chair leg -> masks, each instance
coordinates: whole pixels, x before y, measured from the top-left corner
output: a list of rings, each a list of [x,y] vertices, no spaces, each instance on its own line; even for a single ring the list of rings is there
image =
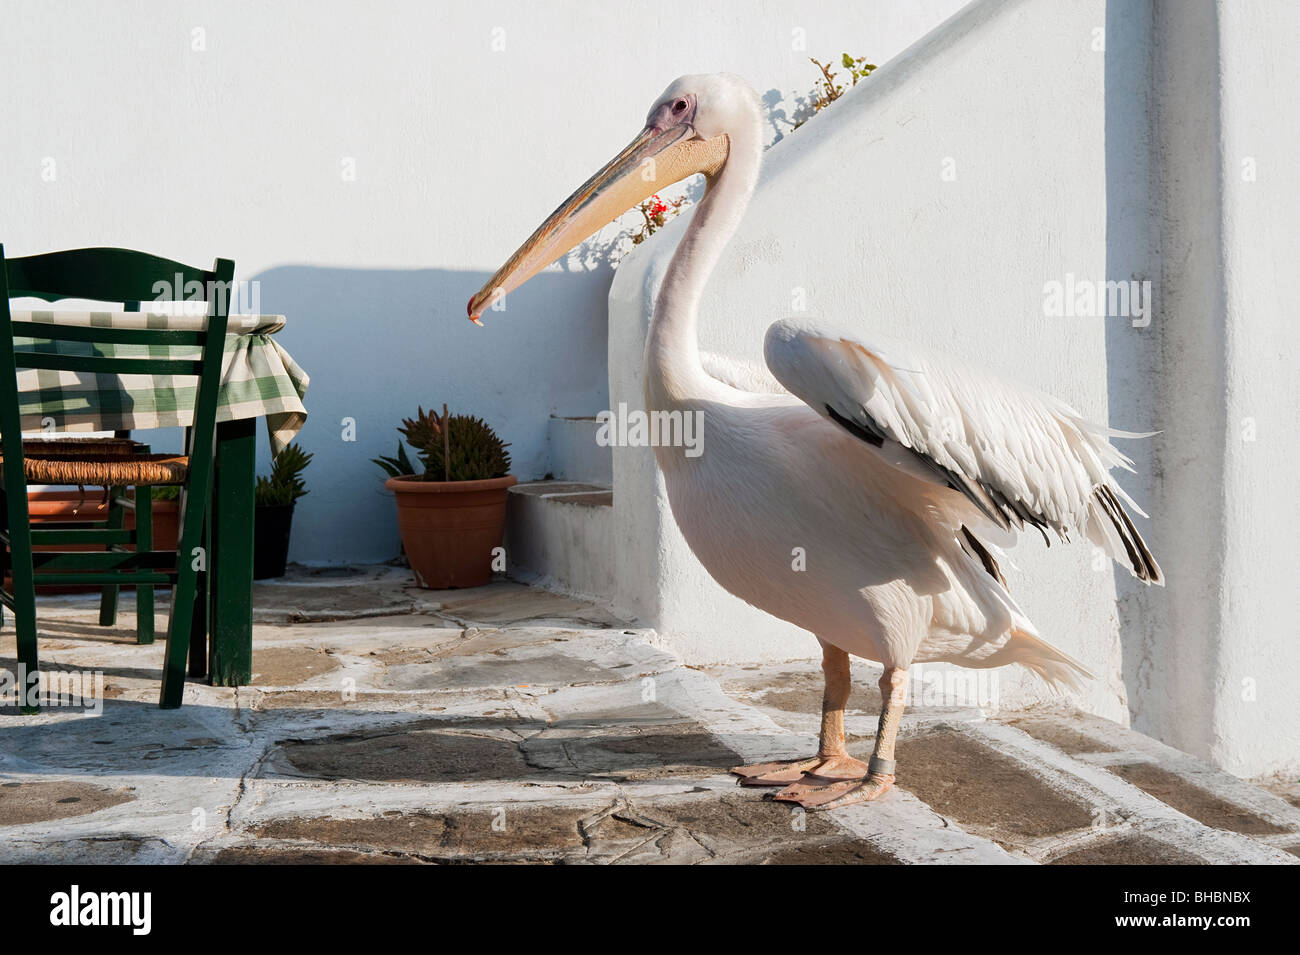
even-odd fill
[[[142,553],[153,550],[152,518],[152,490],[148,485],[135,488],[135,544],[137,552]],[[154,588],[153,584],[136,584],[136,616],[137,644],[153,644],[155,640],[155,619]]]
[[[0,483],[0,531],[8,532],[9,523],[7,497],[2,483]],[[0,545],[0,587],[2,587],[4,578],[9,575],[11,563],[9,549]],[[3,633],[5,604],[0,603],[0,633]]]
[[[181,498],[181,530],[177,554],[177,578],[172,593],[159,706],[164,709],[179,708],[182,704],[188,654],[198,611],[195,605],[199,597],[199,579],[207,564],[207,553],[202,544],[205,519],[206,493],[197,497],[201,503],[198,510],[193,509],[194,499],[187,487]]]
[[[100,626],[112,626],[116,621],[120,587],[114,585],[102,587],[99,620]],[[121,529],[124,525],[124,509],[118,502],[118,497],[125,494],[125,488],[119,487],[108,488],[109,511],[105,525],[106,529]],[[112,550],[113,545],[108,545],[106,549]]]
[[[19,492],[6,494],[5,506],[10,538],[15,623],[19,669],[17,688],[21,713],[39,712],[39,698],[29,698],[29,687],[39,679],[39,669],[35,607],[35,590],[30,527],[25,488]]]
[[[178,555],[179,568],[176,584],[173,588],[165,650],[163,675],[160,696],[160,707],[165,709],[180,708],[183,697],[186,663],[193,623],[195,591],[195,573],[189,569],[189,560]]]
[[[210,624],[210,603],[209,570],[205,569],[197,572],[190,637],[188,675],[192,678],[201,678],[208,675],[208,635]],[[208,524],[205,519],[205,529],[200,543],[206,553],[210,550]]]

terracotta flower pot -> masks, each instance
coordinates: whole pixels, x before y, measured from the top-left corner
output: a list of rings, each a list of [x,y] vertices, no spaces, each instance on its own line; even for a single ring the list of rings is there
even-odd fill
[[[403,546],[419,587],[443,589],[483,586],[492,578],[493,549],[501,546],[504,534],[508,489],[518,482],[513,475],[503,477],[476,481],[447,482],[427,481],[411,476],[389,478],[384,485],[395,494]]]

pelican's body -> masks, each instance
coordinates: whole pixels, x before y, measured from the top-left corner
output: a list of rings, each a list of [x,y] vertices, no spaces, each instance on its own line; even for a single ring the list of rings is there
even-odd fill
[[[925,512],[936,495],[918,496],[909,479],[880,462],[859,442],[794,398],[746,393],[719,383],[710,395],[657,410],[702,411],[705,454],[689,459],[673,448],[656,449],[674,518],[692,551],[716,581],[735,596],[855,656],[900,668],[912,662],[948,661],[966,666],[994,666],[1016,661],[1006,655],[1014,618],[997,581]],[[1012,650],[1032,654],[1039,648],[1023,645]]]
[[[675,520],[700,563],[730,594],[812,633],[822,642],[826,688],[819,753],[809,760],[738,768],[745,784],[785,786],[777,797],[822,809],[875,798],[893,785],[895,743],[910,663],[941,660],[975,668],[1021,663],[1054,683],[1074,685],[1089,672],[1038,636],[1007,590],[993,553],[1027,524],[1043,533],[1085,536],[1148,582],[1161,582],[1160,571],[1122,506],[1128,498],[1107,472],[1130,463],[1106,439],[1115,433],[1088,423],[1062,402],[946,357],[854,327],[778,320],[764,340],[767,373],[700,354],[697,337],[698,306],[707,278],[737,227],[756,185],[762,150],[758,96],[736,76],[718,75],[680,77],[656,102],[639,137],[561,206],[469,303],[472,319],[496,296],[517,286],[620,211],[670,183],[702,171],[709,183],[664,277],[647,338],[644,374],[646,410],[671,417],[694,415],[701,444],[697,456],[673,446],[654,446]],[[882,716],[873,757],[865,764],[847,756],[841,716],[849,690],[849,654],[882,663]]]

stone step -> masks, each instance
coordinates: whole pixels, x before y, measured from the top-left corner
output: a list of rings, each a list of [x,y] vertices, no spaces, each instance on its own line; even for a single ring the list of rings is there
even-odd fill
[[[614,593],[614,549],[613,492],[609,486],[585,482],[552,480],[519,484],[512,488],[508,507],[505,545],[509,573],[517,578],[543,587],[608,603]]]

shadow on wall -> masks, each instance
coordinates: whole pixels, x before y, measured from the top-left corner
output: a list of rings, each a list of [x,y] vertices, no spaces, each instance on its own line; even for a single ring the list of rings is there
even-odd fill
[[[769,131],[767,147],[774,145],[796,129],[800,124],[813,118],[816,114],[811,95],[794,97],[793,103],[787,104],[782,90],[770,89],[760,97],[766,109],[766,121]]]
[[[372,458],[393,454],[399,438],[395,427],[421,404],[481,416],[511,444],[514,473],[522,480],[540,478],[548,469],[547,425],[550,414],[589,415],[608,406],[607,355],[607,298],[613,271],[545,272],[508,297],[505,310],[485,313],[483,329],[467,321],[465,303],[491,276],[480,271],[350,269],[286,266],[239,277],[259,283],[261,312],[287,315],[287,326],[276,338],[312,378],[306,400],[309,416],[299,440],[316,457],[306,476],[309,492],[295,512],[291,559],[308,563],[386,561],[399,553],[394,509]],[[260,441],[259,471],[269,467],[269,448]]]
[[[1150,4],[1108,4],[1106,8],[1104,85],[1106,189],[1106,280],[1152,282],[1146,317],[1113,316],[1105,318],[1109,426],[1140,433],[1157,429],[1162,323],[1169,315],[1161,313],[1158,260],[1158,197],[1153,193],[1151,64],[1152,10]],[[1117,565],[1114,569],[1122,655],[1122,675],[1134,728],[1152,730],[1144,715],[1144,703],[1151,690],[1152,645],[1156,615],[1164,616],[1170,589],[1148,588]],[[1151,550],[1166,571],[1174,564],[1169,535],[1163,533],[1170,519],[1159,474],[1158,439],[1116,440],[1117,446],[1133,460],[1137,474],[1119,473],[1120,483],[1152,518],[1136,521]]]

